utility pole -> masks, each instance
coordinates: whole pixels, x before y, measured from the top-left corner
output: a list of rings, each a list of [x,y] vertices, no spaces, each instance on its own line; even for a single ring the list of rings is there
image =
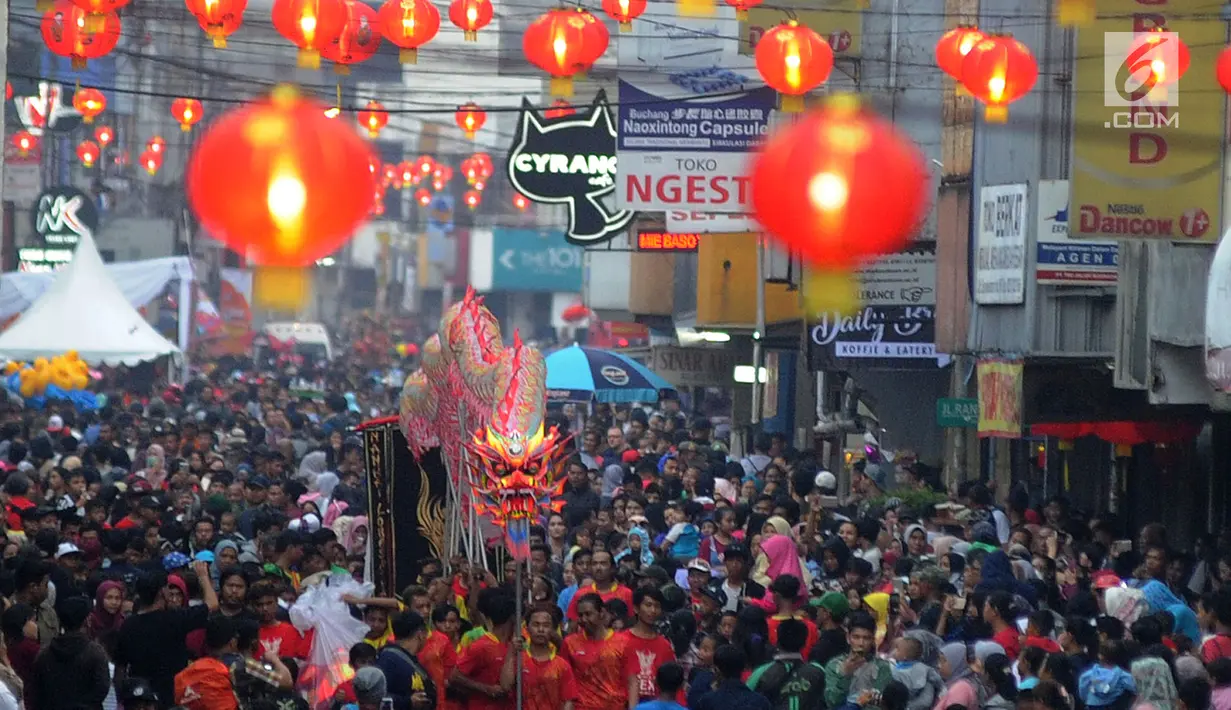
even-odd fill
[[[0,75],[7,76],[7,51],[9,35],[9,3],[4,2],[0,4]],[[4,115],[6,112],[0,110],[0,136],[5,135]],[[0,205],[4,205],[3,184],[0,180]],[[0,176],[3,172],[3,150],[0,150]],[[16,244],[6,245],[15,252]],[[11,238],[16,239],[15,232]],[[5,209],[12,209],[12,207],[5,207]]]

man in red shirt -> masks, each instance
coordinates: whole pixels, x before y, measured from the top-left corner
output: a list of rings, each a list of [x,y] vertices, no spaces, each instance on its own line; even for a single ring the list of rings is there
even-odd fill
[[[558,607],[539,607],[531,610],[528,621],[529,648],[525,648],[525,642],[519,634],[513,639],[514,652],[506,655],[501,672],[501,685],[508,693],[516,692],[517,654],[522,656],[522,697],[524,710],[573,710],[578,690],[570,664],[558,654],[550,641],[557,624]]]
[[[591,575],[594,580],[592,584],[579,588],[572,598],[566,616],[570,622],[577,622],[578,618],[576,606],[579,599],[589,593],[597,593],[604,603],[614,598],[624,601],[628,608],[632,609],[634,605],[634,596],[631,590],[614,580],[615,568],[612,555],[606,550],[595,550],[592,555],[591,562]]]
[[[282,590],[275,581],[262,581],[253,585],[249,595],[250,602],[259,618],[260,626],[259,636],[261,644],[261,655],[271,652],[282,658],[307,659],[309,647],[303,636],[293,625],[285,621],[279,621],[277,617],[279,598]]]
[[[31,481],[25,474],[19,472],[8,475],[1,490],[5,504],[7,526],[9,530],[18,531],[23,531],[22,512],[28,509],[35,508],[36,504],[27,497],[31,486]]]
[[[433,680],[438,695],[436,710],[446,710],[446,682],[459,662],[454,641],[440,629],[450,614],[457,617],[457,610],[450,606],[442,606],[431,614],[433,628],[428,634],[423,647],[417,655],[419,660]],[[417,606],[413,601],[411,606]]]
[[[778,628],[782,621],[788,619],[795,619],[800,621],[807,627],[807,639],[802,652],[803,658],[808,658],[811,650],[819,638],[819,633],[814,622],[801,611],[797,609],[802,584],[799,578],[789,574],[785,574],[773,580],[770,586],[777,608],[777,613],[767,620],[768,626],[770,643],[776,645]]]
[[[1001,645],[1005,650],[1010,660],[1015,660],[1021,651],[1020,633],[1015,624],[1015,619],[1012,606],[1012,596],[1006,592],[994,592],[986,599],[983,610],[983,618],[991,627],[993,631],[992,641]]]
[[[515,600],[508,593],[496,588],[481,591],[479,598],[479,610],[492,626],[488,632],[468,645],[462,653],[450,677],[450,686],[466,695],[466,710],[504,710],[510,702],[506,690],[500,683],[503,666],[510,649],[510,642],[515,634]]]
[[[639,588],[633,596],[633,608],[636,620],[632,628],[624,633],[624,672],[627,676],[628,695],[627,708],[633,710],[641,702],[657,699],[659,693],[656,682],[657,669],[664,664],[675,660],[674,650],[670,642],[657,632],[657,624],[662,613],[663,595],[657,588]]]
[[[575,710],[626,710],[628,687],[624,677],[624,657],[625,635],[617,635],[608,627],[603,600],[597,593],[589,592],[577,601],[576,607],[579,619],[579,630],[563,639],[561,653],[571,665],[578,688],[578,698],[574,704]]]

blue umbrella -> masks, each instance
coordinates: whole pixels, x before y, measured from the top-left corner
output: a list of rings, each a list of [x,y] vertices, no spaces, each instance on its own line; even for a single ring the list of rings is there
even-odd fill
[[[675,388],[664,379],[641,364],[623,355],[609,351],[574,345],[554,352],[546,356],[548,399],[554,401],[642,402],[657,401],[661,392],[675,392]]]

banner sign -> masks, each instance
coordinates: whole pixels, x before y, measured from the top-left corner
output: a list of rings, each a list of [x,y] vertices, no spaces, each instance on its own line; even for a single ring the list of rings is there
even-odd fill
[[[1139,0],[1096,0],[1097,20],[1077,33],[1073,113],[1076,117],[1073,140],[1072,196],[1073,214],[1070,230],[1073,237],[1164,240],[1213,243],[1218,237],[1222,218],[1224,118],[1225,98],[1215,77],[1215,67],[1226,38],[1226,23],[1210,19],[1210,4],[1204,0],[1169,0],[1144,4]],[[1175,82],[1158,82],[1151,69],[1158,60],[1174,67],[1179,55],[1177,39],[1183,42],[1191,53],[1187,72]]]
[[[544,204],[566,204],[569,209],[569,223],[564,236],[569,243],[589,245],[605,242],[625,229],[634,216],[633,211],[613,209],[606,203],[616,186],[616,129],[604,94],[601,90],[590,107],[575,114],[552,119],[543,118],[524,98],[519,124],[508,156],[508,176],[515,190],[533,202]]]
[[[856,314],[844,316],[836,313],[821,313],[810,328],[810,341],[814,351],[813,362],[848,359],[867,361],[867,364],[900,367],[912,363],[936,366],[934,309],[930,306],[867,306]]]
[[[718,7],[715,16],[705,18],[673,17],[667,38],[662,27],[652,23],[634,23],[632,33],[621,37],[617,47],[619,66],[619,133],[617,145],[620,166],[615,201],[620,208],[651,211],[675,210],[726,213],[749,212],[748,154],[767,137],[777,102],[776,91],[761,84],[752,59],[738,53],[739,26],[732,7]]]
[[[657,231],[640,231],[637,237],[637,250],[645,252],[696,252],[700,241],[700,235],[695,233],[680,233]]]
[[[731,233],[754,232],[761,230],[758,224],[751,216],[737,214],[710,213],[695,211],[669,210],[666,214],[666,228],[672,232],[705,233]]]
[[[934,305],[936,300],[936,260],[934,243],[919,243],[906,251],[890,254],[865,265],[859,271],[859,293],[862,304],[874,306],[907,305]]]
[[[31,213],[34,231],[41,239],[44,245],[50,247],[74,247],[83,236],[93,236],[99,225],[99,214],[93,199],[85,193],[75,188],[67,186],[58,186],[44,190],[39,196]]]
[[[1069,180],[1039,180],[1037,189],[1036,280],[1038,284],[1081,286],[1086,285],[1111,285],[1117,282],[1118,242],[1071,239],[1069,233]]]
[[[974,281],[973,298],[978,305],[991,305],[1020,304],[1024,302],[1027,231],[1027,184],[1022,184],[983,186],[980,191],[980,206],[975,240]]]
[[[995,360],[981,360],[977,364],[978,398],[979,405],[978,434],[980,438],[1020,438],[1023,430],[1023,363],[1019,361]]]

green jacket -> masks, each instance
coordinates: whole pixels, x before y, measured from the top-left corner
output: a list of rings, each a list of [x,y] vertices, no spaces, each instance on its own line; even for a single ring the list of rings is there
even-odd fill
[[[857,669],[850,677],[842,674],[842,666],[850,654],[846,653],[833,658],[825,666],[825,701],[827,707],[836,708],[848,702],[855,703],[861,693],[867,690],[883,691],[892,679],[892,666],[888,661],[877,657]]]

